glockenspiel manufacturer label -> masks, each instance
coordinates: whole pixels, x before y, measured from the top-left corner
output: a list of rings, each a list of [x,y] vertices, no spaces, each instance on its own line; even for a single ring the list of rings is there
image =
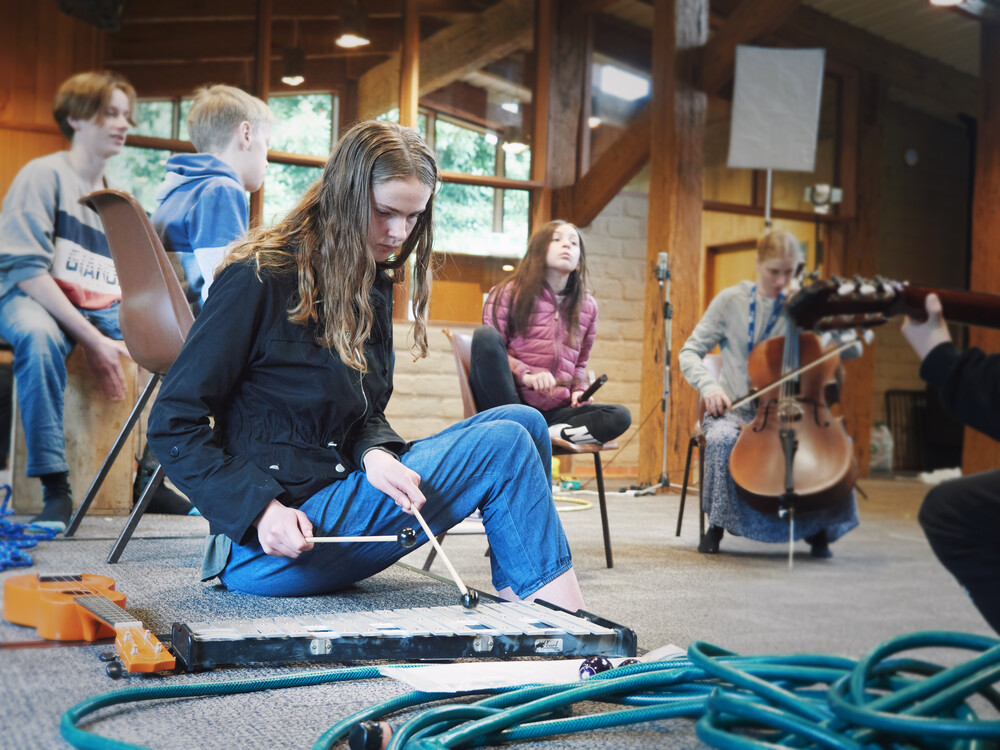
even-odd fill
[[[562,653],[563,649],[563,640],[558,638],[549,638],[545,639],[536,639],[535,644],[535,649],[536,653],[543,654]]]

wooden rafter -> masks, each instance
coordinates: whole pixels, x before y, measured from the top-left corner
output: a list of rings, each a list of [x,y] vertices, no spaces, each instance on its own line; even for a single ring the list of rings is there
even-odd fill
[[[574,184],[554,191],[554,214],[579,226],[588,226],[607,204],[642,168],[649,160],[651,136],[651,118],[649,110],[645,108],[636,115],[627,127],[582,178]]]
[[[701,88],[710,95],[714,95],[732,78],[735,64],[736,47],[773,32],[780,28],[800,4],[800,0],[744,0],[729,16],[721,27],[715,31],[704,48],[701,75]]]
[[[462,19],[421,42],[420,79],[420,95],[428,93],[461,78],[467,73],[512,53],[530,47],[533,27],[533,0],[504,0],[478,15]],[[400,59],[396,52],[384,62],[362,75],[358,84],[360,116],[367,118],[376,116],[396,106],[398,98]]]

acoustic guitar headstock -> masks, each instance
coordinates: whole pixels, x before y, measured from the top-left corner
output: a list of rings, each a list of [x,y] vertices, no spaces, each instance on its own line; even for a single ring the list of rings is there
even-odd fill
[[[787,301],[788,314],[797,326],[805,330],[824,331],[857,328],[871,328],[885,323],[893,316],[906,313],[918,318],[927,318],[922,306],[915,305],[907,285],[876,276],[874,280],[867,280],[857,276],[850,280],[844,280],[835,276],[827,280],[817,280],[805,284],[802,289]]]
[[[130,673],[150,673],[175,668],[176,659],[153,633],[139,625],[116,626],[115,649],[126,671]]]

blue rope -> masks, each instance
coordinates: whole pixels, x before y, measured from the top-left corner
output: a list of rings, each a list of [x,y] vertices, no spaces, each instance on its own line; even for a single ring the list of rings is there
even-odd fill
[[[34,564],[33,558],[23,551],[35,547],[39,541],[46,541],[54,538],[57,532],[53,529],[43,527],[32,524],[22,524],[2,519],[13,514],[13,510],[8,508],[12,493],[11,485],[3,484],[0,488],[4,493],[4,498],[0,505],[0,571],[15,567],[28,567]]]
[[[472,695],[410,692],[345,717],[317,739],[313,750],[329,749],[359,721],[382,720],[421,704],[437,703],[414,714],[395,728],[388,750],[439,750],[537,739],[558,735],[681,717],[696,719],[695,732],[705,744],[726,750],[775,749],[890,750],[984,750],[1000,740],[1000,720],[981,720],[967,699],[974,698],[1000,711],[1000,693],[991,686],[1000,681],[1000,640],[977,635],[934,631],[900,636],[881,644],[858,661],[826,655],[759,656],[743,657],[707,643],[692,643],[686,659],[636,664],[601,673],[582,681],[559,685],[533,685],[478,692],[486,697],[472,702]],[[87,714],[109,705],[149,699],[238,692],[379,677],[376,668],[354,668],[237,682],[217,682],[119,690],[89,699],[65,712],[61,726],[63,737],[76,747],[102,749],[135,747],[91,734],[75,726]],[[972,659],[948,668],[896,654],[919,648],[949,648],[978,652]],[[583,701],[604,707],[597,713],[572,715],[572,709]]]

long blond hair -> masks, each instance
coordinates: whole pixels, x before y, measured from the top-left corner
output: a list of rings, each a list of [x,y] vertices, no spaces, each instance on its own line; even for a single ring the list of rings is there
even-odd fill
[[[256,264],[258,276],[266,272],[278,275],[297,273],[298,295],[289,311],[289,321],[304,326],[315,322],[319,329],[318,342],[335,350],[345,364],[364,373],[368,370],[363,348],[373,326],[373,312],[369,297],[380,268],[390,271],[394,283],[406,279],[406,261],[413,252],[415,260],[413,270],[414,350],[420,358],[427,355],[426,317],[430,288],[429,266],[432,246],[433,201],[439,173],[433,153],[416,131],[386,121],[368,121],[354,125],[335,147],[319,180],[309,188],[298,205],[278,225],[257,229],[231,250],[222,266],[252,258]],[[398,254],[378,266],[369,247],[368,234],[371,216],[371,194],[374,186],[393,180],[415,178],[431,190],[431,197]]]

